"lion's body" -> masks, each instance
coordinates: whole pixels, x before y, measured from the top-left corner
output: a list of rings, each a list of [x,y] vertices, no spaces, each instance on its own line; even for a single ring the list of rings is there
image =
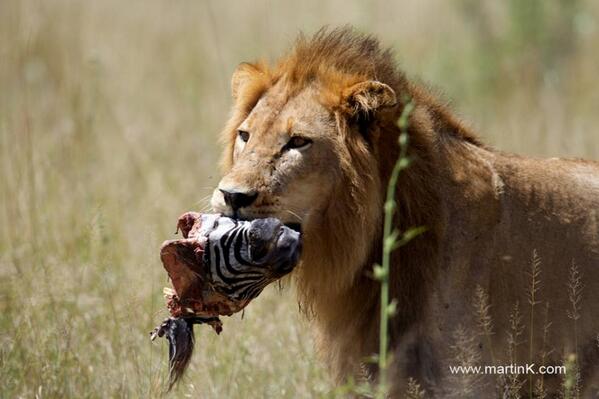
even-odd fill
[[[398,155],[396,122],[409,96],[415,105],[409,119],[410,154],[415,161],[400,177],[397,193],[399,208],[396,224],[402,229],[425,225],[428,231],[392,255],[391,294],[398,302],[398,313],[391,321],[391,345],[395,361],[390,378],[398,395],[404,392],[408,376],[415,378],[428,393],[443,396],[472,389],[474,397],[495,396],[493,382],[488,375],[478,381],[449,374],[449,365],[459,365],[459,352],[482,356],[481,364],[530,363],[531,312],[527,294],[533,250],[541,260],[540,288],[535,294],[532,362],[540,366],[542,350],[553,350],[545,360],[548,364],[560,364],[567,353],[578,352],[585,395],[597,386],[599,311],[599,169],[598,163],[561,160],[533,160],[505,154],[487,148],[425,90],[411,83],[395,69],[390,54],[379,49],[377,41],[346,30],[318,33],[312,40],[300,40],[291,54],[272,69],[262,65],[243,66],[232,79],[236,106],[225,133],[225,173],[220,190],[251,189],[258,193],[255,203],[234,211],[244,218],[270,215],[303,223],[305,252],[296,274],[300,304],[317,326],[318,348],[340,382],[350,375],[376,376],[376,368],[364,365],[364,359],[378,351],[379,284],[371,278],[373,264],[380,261],[383,199],[389,175]],[[473,299],[479,286],[488,299],[494,334],[481,335]],[[511,357],[507,337],[516,302],[525,328]],[[568,287],[571,270],[578,270],[583,286],[578,309],[573,311],[570,297],[577,298]],[[299,132],[311,141],[297,150],[284,143]],[[228,214],[232,211],[217,189],[213,198],[214,209]],[[559,376],[545,376],[546,388],[557,387]],[[546,304],[551,327],[543,340]],[[250,132],[236,139],[238,129]]]
[[[446,147],[446,155],[440,154],[440,164],[446,167],[437,177],[442,223],[437,225],[440,235],[438,253],[425,256],[434,259],[435,276],[426,289],[422,319],[414,323],[405,334],[408,338],[399,338],[399,351],[395,356],[409,365],[407,375],[417,376],[430,390],[439,388],[442,393],[463,392],[473,381],[467,377],[450,375],[448,367],[461,364],[459,357],[474,349],[473,358],[467,363],[484,365],[535,364],[535,372],[540,365],[561,365],[568,354],[578,353],[586,397],[598,392],[597,365],[599,361],[597,334],[599,327],[599,196],[599,165],[581,161],[557,160],[534,160],[498,153],[468,144],[455,143]],[[488,296],[493,334],[489,337],[482,333],[475,298],[480,286]],[[473,397],[498,396],[494,390],[498,375],[490,375],[475,384]],[[533,250],[540,262],[534,312],[532,316],[532,358],[530,353],[531,331],[531,295]],[[521,335],[516,338],[515,354],[510,354],[510,334],[516,334],[510,323],[517,303],[521,317]],[[575,311],[571,300],[573,264],[579,274],[584,287],[580,289],[581,299]],[[544,377],[545,389],[557,390],[564,376],[549,375]],[[460,339],[455,333],[461,326],[475,348],[455,347]],[[519,377],[528,390],[527,375]],[[581,317],[576,321],[572,318],[577,311]],[[411,253],[404,255],[412,257],[424,255]],[[543,338],[545,325],[548,334]],[[550,353],[543,359],[543,351]]]

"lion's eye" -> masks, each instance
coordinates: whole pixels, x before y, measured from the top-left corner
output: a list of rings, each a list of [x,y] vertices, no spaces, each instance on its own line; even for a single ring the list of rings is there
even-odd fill
[[[247,142],[249,139],[250,135],[247,131],[239,130],[238,133],[238,135],[243,142]]]
[[[293,136],[288,142],[285,147],[288,149],[298,149],[305,148],[311,144],[312,142],[310,139],[299,136]]]

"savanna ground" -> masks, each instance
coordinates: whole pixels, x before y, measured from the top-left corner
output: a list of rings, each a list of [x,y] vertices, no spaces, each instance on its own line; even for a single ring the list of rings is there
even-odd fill
[[[154,397],[162,395],[167,369],[167,342],[149,343],[148,332],[166,315],[161,290],[167,282],[156,252],[162,240],[172,237],[177,216],[187,210],[207,209],[208,197],[218,178],[218,133],[229,109],[229,75],[240,61],[263,57],[271,59],[286,48],[300,29],[310,32],[323,25],[351,24],[380,36],[384,43],[393,46],[404,69],[443,90],[460,114],[480,131],[483,139],[499,148],[531,155],[599,158],[599,52],[599,4],[591,0],[480,2],[476,0],[381,2],[341,1],[268,2],[168,1],[103,2],[2,0],[0,4],[0,397]],[[291,286],[280,291],[271,287],[240,316],[224,320],[224,331],[219,338],[208,328],[198,328],[197,350],[186,378],[172,397],[242,398],[255,397],[339,397],[315,356],[307,323],[299,317]]]

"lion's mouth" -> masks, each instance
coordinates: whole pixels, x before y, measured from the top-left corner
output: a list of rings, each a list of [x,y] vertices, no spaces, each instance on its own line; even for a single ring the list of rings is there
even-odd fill
[[[292,222],[288,223],[285,223],[284,225],[293,230],[299,233],[303,232],[302,231],[302,228],[301,223],[297,222]]]
[[[300,233],[302,232],[302,226],[300,222],[291,220],[286,222],[284,219],[276,209],[268,209],[252,210],[242,208],[232,212],[230,208],[225,212],[221,212],[226,216],[234,219],[241,220],[246,220],[250,221],[256,219],[271,217],[276,217],[283,221],[284,225],[297,232]]]

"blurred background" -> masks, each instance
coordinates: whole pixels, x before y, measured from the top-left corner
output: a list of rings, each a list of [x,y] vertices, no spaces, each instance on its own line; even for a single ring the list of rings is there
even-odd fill
[[[173,236],[177,217],[185,211],[206,209],[211,191],[218,181],[218,134],[229,112],[229,77],[239,62],[262,58],[272,60],[289,46],[300,30],[311,33],[323,25],[337,26],[348,23],[376,35],[396,52],[397,60],[409,75],[427,82],[452,103],[456,112],[478,130],[483,140],[500,149],[530,155],[599,158],[599,3],[591,0],[529,0],[329,1],[135,1],[1,0],[0,5],[0,397],[161,397],[167,372],[167,341],[150,343],[147,333],[167,315],[161,290],[168,283],[158,258],[159,243]],[[308,324],[299,316],[291,284],[281,290],[271,287],[240,316],[224,319],[224,331],[219,338],[208,328],[197,328],[197,345],[191,368],[173,397],[231,398],[266,397],[338,397],[314,353]]]

